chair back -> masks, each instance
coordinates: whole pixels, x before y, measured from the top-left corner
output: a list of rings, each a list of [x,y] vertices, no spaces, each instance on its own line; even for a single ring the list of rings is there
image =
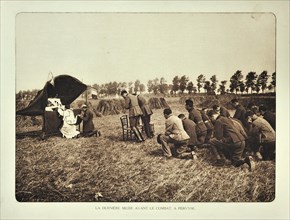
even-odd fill
[[[128,116],[126,115],[124,115],[120,117],[121,123],[123,128],[128,128],[129,127],[129,123]]]

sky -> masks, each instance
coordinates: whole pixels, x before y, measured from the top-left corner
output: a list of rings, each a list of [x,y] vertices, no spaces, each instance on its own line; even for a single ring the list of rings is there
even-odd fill
[[[265,70],[271,75],[275,71],[275,16],[270,13],[19,13],[16,18],[16,91],[38,89],[42,89],[46,81],[51,78],[50,73],[54,76],[66,74],[76,77],[88,85],[108,83],[112,81],[125,82],[140,80],[145,86],[150,79],[165,77],[167,83],[172,83],[172,77],[186,75],[195,84],[198,75],[203,74],[208,80],[212,75],[216,75],[219,81],[228,80],[237,70],[241,70],[244,76],[251,71],[259,73]]]

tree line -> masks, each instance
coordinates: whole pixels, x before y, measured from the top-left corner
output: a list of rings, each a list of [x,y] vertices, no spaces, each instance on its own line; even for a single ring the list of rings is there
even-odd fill
[[[230,78],[229,80],[223,80],[219,81],[216,75],[211,76],[208,80],[203,74],[198,75],[196,79],[196,83],[190,80],[188,76],[184,75],[180,76],[176,75],[172,80],[172,83],[167,83],[164,77],[148,80],[147,85],[147,92],[155,94],[161,93],[162,94],[182,94],[186,92],[190,94],[193,93],[199,93],[214,94],[218,93],[222,94],[229,93],[245,93],[249,94],[256,93],[275,92],[276,86],[276,72],[269,75],[267,71],[263,71],[262,73],[258,74],[252,71],[250,72],[244,77],[241,70],[237,70]],[[106,96],[120,94],[121,89],[127,89],[131,93],[144,93],[146,90],[145,85],[140,82],[140,80],[136,80],[135,82],[121,82],[123,83],[112,82],[100,85],[94,83],[93,87],[97,90],[98,94]],[[227,88],[227,83],[229,85]]]
[[[259,74],[255,72],[251,71],[244,77],[241,70],[237,70],[230,78],[229,80],[223,80],[219,81],[216,75],[212,75],[208,80],[203,74],[198,75],[195,82],[189,79],[189,77],[185,75],[180,76],[176,75],[169,84],[164,77],[148,80],[147,85],[147,92],[155,94],[182,94],[186,92],[190,94],[195,93],[199,93],[214,94],[218,93],[222,94],[229,93],[239,93],[243,94],[245,93],[249,94],[256,93],[275,92],[276,88],[276,72],[269,75],[267,71],[264,71]],[[91,87],[97,92],[98,96],[104,97],[111,96],[115,96],[121,92],[121,90],[126,89],[130,93],[146,93],[146,86],[138,80],[126,82],[117,82],[115,81],[103,84],[93,84]],[[29,100],[33,98],[37,94],[38,90],[34,89],[35,90],[19,91],[16,95],[16,100],[24,99]]]

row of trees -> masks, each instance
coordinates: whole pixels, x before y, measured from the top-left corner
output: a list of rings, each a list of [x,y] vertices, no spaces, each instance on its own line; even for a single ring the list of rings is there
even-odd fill
[[[175,76],[172,81],[172,84],[167,84],[164,78],[159,79],[149,80],[147,85],[148,87],[148,92],[161,93],[166,94],[169,90],[171,94],[181,93],[182,94],[186,91],[189,93],[199,93],[204,92],[208,94],[214,94],[217,92],[222,94],[227,93],[253,93],[253,92],[258,93],[262,92],[263,94],[267,90],[271,92],[275,92],[276,88],[276,72],[272,73],[272,76],[269,75],[267,71],[263,71],[262,73],[258,74],[255,72],[249,72],[244,79],[244,77],[241,70],[237,70],[231,77],[229,81],[229,88],[226,87],[228,80],[223,80],[218,84],[218,80],[216,75],[211,76],[209,80],[206,80],[205,76],[202,74],[199,75],[196,80],[196,86],[186,75],[180,76],[182,77]],[[271,76],[271,81],[269,82]]]
[[[230,92],[238,92],[245,93],[243,92],[249,93],[249,90],[252,94],[254,92],[259,93],[261,90],[264,94],[266,90],[273,91],[275,92],[276,88],[276,72],[272,73],[271,80],[270,84],[268,81],[270,75],[268,75],[267,71],[264,71],[258,75],[254,72],[249,72],[246,76],[245,80],[243,80],[243,75],[242,73],[239,69],[230,79]]]
[[[34,90],[30,90],[20,91],[16,94],[16,100],[31,100],[38,94],[36,93],[40,90],[35,89]]]
[[[196,86],[186,75],[180,76],[182,77],[176,76],[172,79],[172,84],[167,84],[164,78],[159,79],[149,80],[147,85],[148,89],[148,92],[161,93],[165,94],[169,92],[169,90],[171,94],[181,93],[182,94],[186,91],[189,93],[199,93],[204,92],[208,94],[214,94],[217,92],[221,94],[228,93],[253,93],[253,92],[258,93],[262,92],[263,94],[267,90],[271,92],[275,92],[276,86],[276,72],[272,73],[271,77],[271,81],[269,82],[270,75],[265,71],[259,74],[255,72],[250,72],[246,75],[245,80],[242,71],[238,70],[230,77],[229,84],[229,88],[225,88],[228,82],[227,80],[223,80],[218,84],[218,80],[216,75],[211,76],[209,80],[206,80],[206,77],[202,74],[199,75],[196,80]]]
[[[225,80],[219,82],[216,75],[211,76],[209,80],[202,74],[198,75],[196,80],[196,84],[192,81],[190,81],[188,76],[184,75],[180,77],[176,76],[172,79],[172,83],[167,83],[164,77],[158,78],[153,79],[148,81],[147,86],[147,91],[150,93],[158,94],[156,93],[167,94],[169,93],[174,94],[180,93],[182,94],[186,92],[191,93],[199,93],[203,92],[209,94],[214,94],[218,93],[222,94],[227,93],[261,93],[259,92],[265,93],[267,90],[271,92],[275,92],[276,84],[276,72],[272,73],[270,77],[266,70],[259,74],[255,72],[249,72],[244,79],[243,71],[238,70],[230,77],[229,81]],[[126,89],[131,93],[142,93],[146,91],[145,85],[140,82],[140,80],[136,80],[135,82],[128,82],[130,83],[122,82],[123,83],[112,82],[100,85],[94,84],[93,86],[101,96],[113,95],[120,94],[121,90]],[[271,77],[271,82],[268,82],[270,78]],[[227,87],[228,81],[229,83],[228,89]]]
[[[140,82],[140,80],[136,80],[133,84],[133,82],[126,83],[128,82],[115,82],[117,81],[107,83],[99,85],[94,83],[92,87],[97,91],[98,95],[103,96],[115,96],[116,94],[120,94],[123,89],[128,89],[128,92],[131,93],[137,93],[137,92],[141,93],[146,91],[146,89],[145,85]]]
[[[198,75],[196,79],[196,84],[192,81],[190,81],[188,76],[184,75],[180,77],[176,76],[172,79],[172,83],[167,83],[164,77],[149,80],[147,84],[147,90],[149,93],[174,94],[180,93],[182,94],[186,92],[191,93],[199,93],[203,92],[209,94],[215,94],[216,92],[221,94],[228,93],[261,93],[259,92],[265,93],[266,91],[275,92],[276,86],[276,72],[272,73],[271,77],[266,70],[259,74],[255,72],[251,71],[244,77],[241,70],[237,70],[229,79],[229,85],[227,89],[228,80],[223,80],[219,82],[216,75],[211,76],[207,81],[206,77],[202,74]],[[142,93],[146,92],[146,86],[139,81],[141,80],[137,80],[134,82],[116,82],[116,81],[103,84],[93,84],[92,86],[99,96],[114,96],[120,93],[122,89],[127,89],[129,93]],[[26,91],[21,91],[16,94],[16,99],[32,99],[37,94],[37,90]]]

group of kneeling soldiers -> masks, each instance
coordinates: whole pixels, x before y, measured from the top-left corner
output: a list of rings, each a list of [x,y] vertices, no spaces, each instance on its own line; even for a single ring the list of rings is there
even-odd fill
[[[254,157],[258,160],[275,160],[275,114],[267,110],[264,104],[258,107],[251,103],[245,108],[235,99],[231,100],[231,103],[236,109],[234,116],[232,117],[227,109],[222,106],[215,105],[209,110],[205,108],[201,110],[194,108],[192,100],[188,99],[185,102],[185,108],[189,113],[188,118],[183,114],[178,115],[178,117],[173,115],[170,108],[164,110],[163,112],[166,119],[165,123],[166,129],[165,133],[158,136],[157,142],[161,144],[165,156],[169,158],[173,156],[180,158],[190,158],[197,159],[195,150],[201,147],[209,147],[216,158],[216,166],[222,166],[230,161],[233,166],[238,167],[244,164],[248,165],[250,170],[255,169]],[[169,143],[174,143],[174,148],[170,150]]]
[[[167,159],[172,157],[197,159],[195,151],[201,148],[207,147],[211,150],[215,157],[217,166],[222,166],[230,161],[233,166],[238,167],[244,164],[248,165],[250,170],[255,169],[254,157],[258,160],[275,160],[275,113],[268,111],[264,105],[256,106],[252,103],[248,104],[247,108],[241,105],[237,99],[232,99],[231,104],[236,108],[233,118],[224,106],[214,105],[211,109],[203,108],[201,111],[195,108],[191,99],[185,100],[185,108],[188,112],[188,117],[182,114],[175,116],[170,108],[165,108],[163,112],[165,119],[165,133],[157,135],[157,142],[162,145],[163,154]],[[153,138],[153,132],[150,126],[150,117],[153,113],[146,101],[141,95],[133,95],[124,90],[121,94],[125,100],[125,106],[129,111],[130,125],[139,143],[145,140],[138,128],[139,118],[141,117],[147,138]],[[170,144],[174,144],[172,148]]]

